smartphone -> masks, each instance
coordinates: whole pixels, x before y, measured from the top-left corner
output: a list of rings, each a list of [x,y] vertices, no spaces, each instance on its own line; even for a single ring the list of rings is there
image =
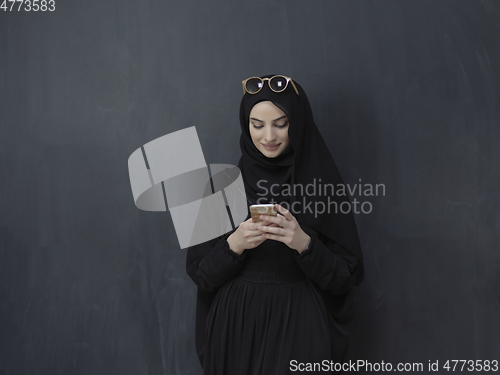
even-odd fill
[[[277,216],[277,213],[274,204],[259,204],[255,205],[251,205],[250,207],[250,211],[253,223],[259,222],[261,221],[260,216],[260,215],[264,214],[266,215]]]

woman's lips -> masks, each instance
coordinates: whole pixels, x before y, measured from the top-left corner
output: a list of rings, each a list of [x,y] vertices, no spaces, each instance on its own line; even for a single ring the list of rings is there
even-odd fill
[[[266,150],[272,151],[276,150],[279,146],[281,144],[272,145],[274,146],[269,145],[269,146],[265,144],[262,145],[266,148]]]

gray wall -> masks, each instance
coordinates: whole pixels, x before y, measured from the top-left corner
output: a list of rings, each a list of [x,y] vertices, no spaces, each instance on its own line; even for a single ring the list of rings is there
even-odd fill
[[[428,360],[467,359],[500,360],[500,294],[499,265],[500,215],[499,176],[500,3],[492,0],[332,1],[143,1],[117,0],[63,1],[56,1],[56,12],[0,12],[0,373],[8,375],[61,374],[202,374],[194,348],[195,286],[185,272],[185,251],[180,249],[169,213],[143,212],[134,207],[126,160],[139,146],[168,133],[195,125],[208,163],[237,163],[240,151],[238,114],[242,79],[255,75],[286,74],[297,80],[308,94],[317,123],[347,183],[381,183],[386,185],[386,196],[362,198],[374,204],[372,213],[356,215],[366,263],[366,279],[356,290],[357,320],[349,358],[380,362],[423,362],[427,371]]]

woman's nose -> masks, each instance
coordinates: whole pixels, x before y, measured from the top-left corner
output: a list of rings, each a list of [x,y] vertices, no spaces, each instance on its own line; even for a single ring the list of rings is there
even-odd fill
[[[268,142],[273,142],[271,141],[275,140],[275,135],[271,127],[271,129],[268,128],[266,131],[265,136],[265,141]]]

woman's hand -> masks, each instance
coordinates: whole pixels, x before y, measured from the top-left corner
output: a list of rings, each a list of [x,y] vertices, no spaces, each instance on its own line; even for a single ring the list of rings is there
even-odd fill
[[[227,241],[231,250],[240,255],[242,254],[244,250],[254,248],[258,246],[267,239],[263,236],[262,232],[257,229],[259,225],[266,225],[270,227],[273,227],[277,225],[272,223],[268,221],[263,221],[256,223],[253,222],[251,217],[249,219],[243,222],[238,226],[237,230],[230,235],[227,239]]]
[[[296,250],[301,253],[308,248],[311,238],[304,232],[295,218],[288,210],[278,204],[274,204],[279,214],[283,214],[276,217],[268,215],[262,215],[259,217],[263,220],[276,224],[278,226],[272,226],[261,223],[256,223],[264,238],[279,241],[284,243],[289,247]]]

